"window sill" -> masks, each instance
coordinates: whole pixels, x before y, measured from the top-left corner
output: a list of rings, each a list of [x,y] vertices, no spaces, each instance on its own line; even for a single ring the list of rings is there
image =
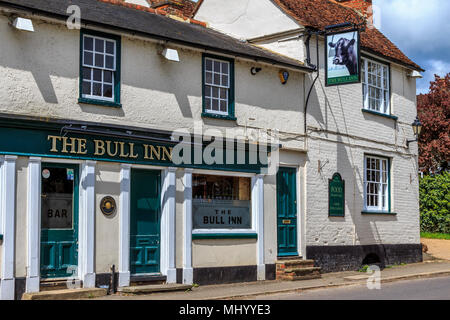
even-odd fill
[[[122,104],[115,102],[99,100],[82,98],[78,98],[78,103],[95,105],[112,107],[121,108],[122,106]]]
[[[222,115],[209,113],[203,112],[201,115],[202,117],[207,118],[211,118],[225,120],[229,120],[236,121],[237,119],[236,117],[228,115]]]
[[[192,233],[192,238],[193,240],[206,239],[257,239],[258,237],[257,233],[252,232],[244,233],[236,233],[230,232],[225,233],[221,232],[213,233],[204,233],[198,232],[200,233]]]
[[[388,215],[393,216],[397,215],[397,213],[382,211],[368,211],[367,210],[360,212],[364,215]]]
[[[398,117],[393,115],[384,114],[376,111],[365,109],[363,107],[362,112],[363,112],[375,115],[384,117],[395,120],[396,122],[398,119]]]

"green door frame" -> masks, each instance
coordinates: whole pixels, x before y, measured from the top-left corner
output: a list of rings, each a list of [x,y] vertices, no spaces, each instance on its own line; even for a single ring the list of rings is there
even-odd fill
[[[79,223],[79,165],[75,164],[47,163],[42,163],[41,167],[60,168],[66,168],[75,170],[74,171],[73,205],[73,240],[74,244],[73,251],[73,261],[72,265],[78,266],[78,245]],[[63,278],[73,276],[73,273],[70,273],[58,271],[47,274],[43,273],[43,256],[44,252],[43,247],[43,243],[45,240],[49,240],[49,229],[42,229],[42,226],[39,227],[41,233],[40,248],[40,274],[42,278]],[[62,239],[66,236],[67,230],[54,230],[50,229],[51,236],[56,238],[55,241]],[[58,252],[57,258],[61,259],[61,252]],[[42,176],[41,178],[41,184],[42,182]]]
[[[297,168],[291,167],[280,167],[277,174],[277,253],[279,257],[288,256],[298,256],[298,223],[297,184]]]

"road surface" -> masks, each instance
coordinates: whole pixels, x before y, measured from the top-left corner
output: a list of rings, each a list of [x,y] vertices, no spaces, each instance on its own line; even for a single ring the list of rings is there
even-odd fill
[[[450,277],[440,277],[436,278],[426,279],[406,280],[389,283],[381,283],[381,290],[370,290],[364,285],[352,286],[336,288],[312,290],[298,293],[288,293],[272,295],[262,295],[249,298],[257,300],[450,300]]]

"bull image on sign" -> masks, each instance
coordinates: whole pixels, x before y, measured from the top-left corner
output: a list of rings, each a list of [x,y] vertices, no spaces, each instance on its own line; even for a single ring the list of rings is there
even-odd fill
[[[345,32],[329,34],[325,36],[326,42],[325,46],[327,49],[325,50],[326,56],[325,60],[326,68],[326,85],[329,86],[356,83],[360,82],[360,69],[359,30],[353,30]]]

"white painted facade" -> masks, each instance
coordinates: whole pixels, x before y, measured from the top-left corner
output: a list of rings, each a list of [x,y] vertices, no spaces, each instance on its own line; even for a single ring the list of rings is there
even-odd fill
[[[0,12],[0,43],[6,43],[0,56],[0,113],[19,116],[38,116],[44,119],[68,119],[172,131],[179,128],[186,128],[192,132],[200,122],[204,130],[215,129],[247,133],[248,129],[279,130],[282,148],[279,154],[280,165],[296,168],[299,254],[306,258],[306,246],[316,246],[386,244],[419,244],[417,157],[416,145],[406,148],[406,140],[412,138],[411,124],[416,116],[415,95],[415,80],[407,77],[406,68],[392,64],[392,109],[399,121],[362,113],[362,84],[356,84],[329,88],[324,85],[322,60],[320,77],[313,90],[307,113],[308,137],[304,133],[304,103],[314,75],[291,70],[289,80],[284,86],[279,82],[278,73],[282,68],[235,58],[235,121],[202,118],[202,51],[178,46],[181,63],[168,62],[158,54],[159,46],[156,41],[122,33],[121,90],[121,109],[78,103],[80,38],[79,30],[67,30],[64,25],[33,16],[34,33],[22,33],[9,27],[7,17]],[[257,239],[192,239],[192,174],[206,171],[200,170],[97,161],[74,161],[80,166],[79,267],[77,276],[85,287],[94,287],[99,274],[109,274],[113,264],[119,274],[119,286],[127,286],[130,282],[129,240],[130,208],[130,173],[132,168],[161,170],[162,174],[161,273],[167,277],[167,282],[177,282],[180,270],[182,283],[193,283],[196,268],[256,266],[258,280],[266,279],[267,265],[274,265],[277,259],[277,235],[276,176],[243,173],[209,172],[215,174],[251,177],[252,211],[252,230],[241,231],[258,234]],[[1,299],[14,299],[14,279],[26,278],[26,292],[36,292],[39,288],[40,163],[73,161],[23,156],[3,155],[0,162],[0,234],[5,235],[0,245]],[[238,38],[249,39],[258,38],[253,43],[302,61],[307,57],[303,39],[288,40],[301,33],[302,27],[269,1],[255,0],[205,0],[195,18],[209,23],[211,27]],[[392,158],[392,207],[397,216],[366,216],[361,214],[363,206],[363,174],[364,152]],[[346,218],[328,218],[328,180],[335,172],[340,172],[346,182]],[[117,201],[117,212],[111,217],[104,216],[99,207],[100,200],[108,195]],[[311,63],[315,64],[315,38],[311,38]],[[255,66],[263,68],[256,76],[251,75],[250,68]]]
[[[305,174],[305,189],[301,197],[304,201],[305,225],[300,228],[306,233],[298,235],[306,240],[301,246],[365,245],[382,243],[387,244],[420,244],[419,224],[417,144],[411,144],[410,148],[406,148],[406,141],[414,139],[411,124],[416,117],[416,81],[406,75],[412,70],[391,62],[391,114],[398,116],[398,121],[362,112],[363,100],[361,83],[334,87],[326,87],[324,77],[324,39],[319,37],[319,62],[320,76],[312,91],[307,113],[307,160],[303,169]],[[303,26],[295,22],[270,0],[258,1],[257,5],[250,1],[240,1],[232,6],[219,0],[204,0],[195,17],[205,21],[222,32],[229,33],[279,53],[302,61],[306,61],[306,36],[302,32]],[[392,210],[397,216],[370,216],[362,215],[363,201],[364,154],[374,154],[391,158],[391,196]],[[328,203],[326,199],[328,192],[328,180],[335,172],[340,172],[346,183],[346,215],[344,219],[327,217]],[[266,7],[273,17],[268,16],[249,27],[241,21],[252,21],[255,9]],[[310,39],[311,55],[311,63],[317,66],[316,51],[316,40],[314,36]],[[305,86],[307,91],[317,74],[306,75]],[[367,58],[372,56],[363,52]],[[383,60],[382,56],[374,58]]]

